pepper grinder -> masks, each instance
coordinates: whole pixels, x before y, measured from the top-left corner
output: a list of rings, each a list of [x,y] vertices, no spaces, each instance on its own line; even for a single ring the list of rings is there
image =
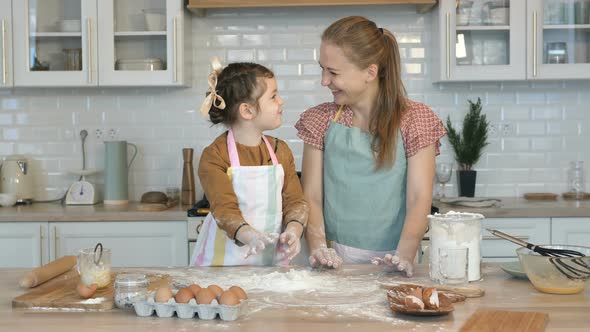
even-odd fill
[[[194,150],[191,148],[183,148],[183,168],[181,201],[183,205],[194,205],[196,199],[195,194],[194,172],[193,167],[193,154]]]

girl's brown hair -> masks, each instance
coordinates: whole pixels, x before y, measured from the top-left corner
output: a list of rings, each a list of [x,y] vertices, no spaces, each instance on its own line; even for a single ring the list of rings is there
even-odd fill
[[[405,88],[401,79],[401,69],[399,48],[396,40],[392,33],[385,29],[378,28],[375,23],[361,16],[351,16],[340,19],[329,26],[322,34],[322,42],[329,43],[342,49],[347,59],[358,67],[364,69],[373,63],[378,66],[379,91],[374,109],[371,114],[369,128],[373,136],[371,147],[376,153],[375,160],[377,169],[385,167],[392,167],[395,160],[395,150],[396,144],[403,144],[397,141],[397,134],[401,124],[402,116],[407,108]]]
[[[220,123],[230,126],[236,121],[239,105],[243,103],[258,105],[258,100],[264,93],[266,89],[266,84],[263,78],[274,78],[273,72],[267,68],[259,64],[251,63],[231,63],[220,72],[217,78],[216,92],[225,102],[226,106],[223,110],[218,108],[213,104],[208,112],[211,122],[215,124]]]

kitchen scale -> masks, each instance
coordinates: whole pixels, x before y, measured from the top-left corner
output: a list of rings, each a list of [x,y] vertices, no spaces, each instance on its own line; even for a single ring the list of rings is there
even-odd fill
[[[80,179],[72,184],[69,188],[67,192],[65,201],[66,205],[92,205],[98,203],[99,201],[98,193],[94,184],[86,180],[86,176],[98,173],[100,171],[92,169],[83,170],[71,171],[70,173],[80,176]]]
[[[86,169],[85,141],[88,135],[87,130],[83,129],[80,133],[82,152],[82,170],[70,171],[71,173],[79,176],[79,179],[70,186],[66,194],[65,201],[65,205],[92,205],[98,203],[99,201],[98,193],[94,185],[86,180],[86,176],[98,173],[100,172],[95,169]]]

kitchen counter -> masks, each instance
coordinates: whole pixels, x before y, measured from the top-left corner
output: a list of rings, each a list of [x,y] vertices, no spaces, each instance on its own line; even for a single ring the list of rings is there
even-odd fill
[[[435,201],[432,203],[439,208],[441,213],[445,213],[452,210],[455,211],[481,213],[487,218],[515,218],[538,217],[590,217],[590,200],[577,201],[573,200],[564,200],[560,198],[554,201],[531,201],[521,198],[499,197],[501,200],[501,206],[488,208],[475,208],[446,204]]]
[[[152,212],[138,211],[138,202],[132,202],[125,206],[119,206],[99,204],[87,206],[65,206],[55,203],[35,203],[31,205],[22,205],[11,207],[0,207],[0,222],[21,221],[32,221],[36,222],[51,221],[161,221],[186,220],[189,206],[176,206],[164,211]],[[529,201],[522,198],[501,197],[502,206],[491,208],[474,208],[445,204],[434,201],[434,205],[439,207],[441,214],[453,210],[458,211],[482,213],[486,218],[550,217],[590,217],[590,200],[580,201],[572,201],[559,199],[555,201]]]
[[[163,211],[152,212],[138,211],[139,202],[131,202],[127,205],[106,205],[102,204],[90,205],[62,205],[58,203],[34,203],[30,205],[19,205],[11,207],[0,207],[0,222],[29,221],[37,222],[58,221],[167,221],[186,220],[189,206],[178,205]]]
[[[365,297],[356,293],[346,282],[331,286],[327,283],[328,287],[341,289],[342,293],[332,293],[319,300],[328,303],[335,300],[336,305],[323,305],[308,300],[322,290],[321,286],[307,296],[304,291],[285,297],[285,293],[255,292],[248,289],[250,300],[247,312],[235,321],[189,319],[148,317],[138,317],[134,313],[114,310],[104,312],[31,310],[11,309],[11,299],[23,293],[18,287],[18,280],[26,270],[22,269],[0,269],[0,330],[7,331],[104,331],[206,331],[214,330],[227,331],[335,331],[457,331],[476,310],[484,308],[501,310],[542,312],[550,314],[546,331],[586,331],[590,323],[590,288],[577,295],[550,295],[537,292],[528,281],[512,278],[499,269],[496,264],[484,265],[482,281],[472,285],[486,289],[486,295],[481,298],[468,299],[466,303],[456,304],[454,312],[447,316],[431,317],[417,317],[394,314],[388,308],[385,291],[375,286],[378,282],[410,281],[419,283],[427,281],[427,267],[418,265],[415,279],[409,279],[380,271],[378,267],[370,265],[352,265],[336,271],[296,271],[310,274],[306,279],[310,282],[317,278],[352,278],[374,287],[370,295],[376,297],[377,301],[363,303]],[[258,268],[232,267],[228,268],[177,268],[152,270],[157,273],[169,273],[177,280],[175,274],[191,280],[205,276],[210,279],[202,283],[219,280],[219,284],[225,287],[221,278],[238,274],[233,280],[237,283],[249,276],[255,278],[272,273],[273,280],[282,278],[276,271],[288,274],[288,268]],[[289,298],[289,305],[277,303]]]

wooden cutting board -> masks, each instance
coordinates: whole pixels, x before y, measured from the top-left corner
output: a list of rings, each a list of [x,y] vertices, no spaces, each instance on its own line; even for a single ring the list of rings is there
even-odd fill
[[[114,300],[114,291],[113,284],[117,273],[112,273],[111,278],[111,284],[107,287],[96,292],[92,298],[88,299],[81,299],[76,290],[76,287],[80,280],[77,270],[73,269],[44,283],[24,294],[13,299],[12,304],[13,308],[33,308],[37,307],[50,308],[72,309],[101,310],[110,310],[115,307]],[[169,285],[171,278],[167,275],[154,275],[146,274],[150,280],[149,290],[153,290],[165,285]]]
[[[475,312],[461,328],[459,332],[540,332],[544,331],[549,318],[548,314],[537,312],[523,312],[496,310],[486,310],[480,309]]]

